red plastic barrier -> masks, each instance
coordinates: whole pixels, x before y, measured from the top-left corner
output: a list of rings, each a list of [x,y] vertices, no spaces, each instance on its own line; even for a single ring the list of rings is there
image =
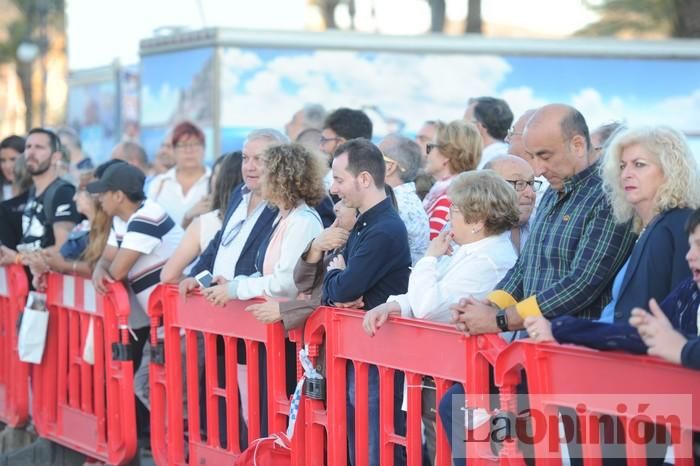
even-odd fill
[[[247,360],[248,406],[248,442],[260,437],[261,427],[259,388],[261,377],[266,377],[267,383],[268,428],[270,433],[286,431],[289,406],[285,385],[285,330],[280,323],[269,325],[260,322],[243,309],[252,302],[230,301],[225,308],[212,306],[199,294],[181,298],[176,286],[160,285],[150,297],[149,314],[152,322],[151,344],[164,358],[159,361],[152,359],[150,369],[151,413],[151,443],[154,459],[158,465],[206,465],[231,464],[241,453],[239,441],[239,408],[238,401],[239,383],[236,369],[238,357],[238,340],[244,340]],[[206,439],[201,432],[200,391],[197,342],[199,333],[203,339],[206,411]],[[217,354],[217,338],[222,340],[225,353],[225,379],[222,387],[218,382]],[[224,400],[226,416],[226,446],[222,446],[219,429],[219,400]],[[261,346],[266,350],[266,368],[263,374],[258,357]],[[303,448],[294,448],[296,464],[303,465]],[[183,378],[181,338],[184,334],[186,365]],[[303,430],[298,428],[293,443],[303,445]],[[187,394],[187,416],[183,407],[183,384]],[[158,329],[161,325],[164,337],[162,342],[158,340]]]
[[[421,466],[421,385],[423,376],[431,376],[435,379],[437,403],[454,382],[464,383],[469,407],[488,408],[489,381],[488,370],[505,342],[496,335],[468,338],[454,330],[452,326],[413,319],[391,318],[374,337],[370,337],[361,329],[364,312],[344,309],[320,308],[306,321],[305,342],[309,344],[312,356],[318,356],[319,346],[326,340],[326,402],[310,399],[306,399],[306,465],[344,465],[347,461],[346,365],[349,360],[354,364],[356,373],[356,465],[367,464],[368,452],[367,381],[369,364],[379,368],[380,392],[380,464],[390,466],[394,464],[393,445],[404,445],[407,449],[407,465]],[[402,437],[395,432],[392,413],[396,408],[393,397],[394,371],[403,371],[408,389],[407,418],[407,435]],[[437,415],[436,465],[451,465],[449,445]],[[490,464],[495,458],[483,457],[483,450],[478,461],[470,459],[470,464]]]
[[[0,268],[0,421],[14,427],[24,426],[28,419],[29,393],[28,379],[29,375],[29,366],[19,360],[17,349],[17,321],[25,305],[28,292],[28,281],[23,267],[19,265],[12,265]]]
[[[123,464],[133,459],[137,449],[133,378],[133,365],[131,361],[116,361],[112,359],[113,344],[129,344],[127,324],[130,310],[128,296],[122,284],[112,284],[107,295],[97,295],[91,281],[72,276],[52,273],[48,276],[47,307],[50,314],[43,362],[33,368],[32,380],[34,421],[38,432],[41,436],[109,464]],[[91,318],[94,332],[94,365],[87,363],[82,357]]]
[[[640,427],[640,422],[659,419],[673,420],[669,416],[683,407],[686,400],[678,400],[672,395],[687,394],[687,401],[692,402],[692,411],[685,412],[676,422],[671,422],[671,432],[678,441],[674,446],[676,454],[675,465],[692,465],[692,431],[700,431],[700,373],[650,357],[598,351],[570,345],[538,344],[528,341],[519,341],[506,348],[498,357],[495,369],[495,383],[500,386],[511,386],[519,380],[521,371],[526,372],[530,407],[542,420],[556,415],[559,407],[577,408],[577,416],[584,432],[583,453],[587,465],[601,465],[601,451],[599,434],[590,434],[593,419],[599,419],[603,413],[617,416],[623,428],[628,465],[646,465],[645,445],[638,441],[629,441],[632,430]],[[537,436],[544,441],[534,441],[534,454],[538,464],[561,464],[558,441],[550,443],[545,439],[558,439],[558,424],[545,422],[537,424],[549,430]],[[628,410],[627,405],[637,408],[642,404],[642,410]]]

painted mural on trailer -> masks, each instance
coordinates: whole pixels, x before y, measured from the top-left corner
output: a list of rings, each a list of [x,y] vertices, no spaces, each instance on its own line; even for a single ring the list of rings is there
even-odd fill
[[[251,49],[227,47],[221,50],[220,83],[220,123],[223,151],[238,149],[250,129],[264,127],[281,128],[304,103],[319,102],[329,109],[342,106],[365,109],[374,122],[376,137],[397,130],[410,135],[427,119],[451,120],[462,117],[468,98],[483,95],[496,95],[508,100],[516,116],[528,109],[552,102],[569,103],[582,111],[591,127],[617,120],[631,125],[664,123],[686,131],[696,151],[700,155],[700,82],[700,60],[656,60],[440,54],[390,53],[277,49]],[[144,57],[142,63],[142,132],[152,131],[144,140],[150,148],[153,144],[148,137],[165,134],[166,128],[183,117],[191,118],[210,131],[214,115],[212,109],[213,49],[201,49]]]

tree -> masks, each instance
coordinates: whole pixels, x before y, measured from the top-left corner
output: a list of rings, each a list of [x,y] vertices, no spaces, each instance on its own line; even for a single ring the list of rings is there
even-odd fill
[[[588,8],[600,14],[600,20],[593,23],[578,31],[577,35],[594,36],[621,35],[659,35],[683,38],[695,38],[700,37],[700,1],[696,0],[604,0],[598,4],[593,4],[588,0],[584,0]]]
[[[34,100],[32,82],[35,64],[40,60],[42,75],[41,80],[44,85],[42,92],[45,92],[46,71],[45,56],[49,44],[48,40],[50,27],[64,29],[65,23],[64,0],[11,0],[16,10],[16,14],[7,27],[7,37],[0,45],[0,62],[13,63],[21,84],[26,109],[25,118],[25,123],[27,130],[34,125]],[[17,51],[21,43],[34,43],[39,49],[39,56],[37,60],[25,62],[20,61],[17,56]],[[46,98],[43,94],[40,109],[42,121],[45,117],[46,105]]]
[[[468,0],[468,6],[466,24],[465,33],[474,33],[481,34],[482,32],[481,4],[481,0]]]

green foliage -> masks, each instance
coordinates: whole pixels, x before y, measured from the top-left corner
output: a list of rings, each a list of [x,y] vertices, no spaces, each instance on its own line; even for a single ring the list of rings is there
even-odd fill
[[[584,4],[590,9],[600,14],[600,20],[589,25],[580,30],[575,34],[586,36],[607,36],[622,33],[642,34],[651,33],[670,35],[674,34],[674,22],[676,14],[676,0],[604,0],[594,3],[589,0],[583,0]]]

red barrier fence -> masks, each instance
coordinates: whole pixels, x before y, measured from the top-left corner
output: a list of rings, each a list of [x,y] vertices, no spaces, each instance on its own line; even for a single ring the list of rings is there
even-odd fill
[[[29,403],[29,387],[28,383],[29,371],[28,364],[21,362],[18,357],[17,346],[18,333],[17,328],[17,322],[26,302],[28,291],[28,281],[23,267],[19,265],[0,267],[0,421],[14,427],[22,426],[27,422]]]
[[[32,383],[34,421],[39,435],[55,442],[107,463],[117,465],[130,461],[136,453],[137,449],[132,360],[114,360],[113,353],[117,354],[129,343],[128,318],[130,310],[128,296],[122,284],[112,284],[107,295],[97,295],[91,281],[77,277],[52,273],[48,277],[47,308],[50,315],[43,361],[33,368]],[[87,363],[84,357],[91,320],[94,334],[94,364]]]
[[[205,465],[232,464],[241,452],[239,433],[242,428],[239,421],[239,380],[237,369],[240,341],[245,346],[247,374],[248,442],[260,437],[263,424],[260,390],[262,380],[266,380],[267,414],[266,423],[270,433],[286,431],[289,405],[285,384],[285,331],[280,323],[268,325],[258,321],[243,309],[252,302],[230,301],[224,308],[213,306],[200,295],[181,297],[174,286],[160,285],[150,297],[149,312],[152,321],[151,344],[154,350],[150,368],[151,414],[151,445],[155,461],[161,465]],[[203,372],[199,364],[198,340],[203,343]],[[204,411],[200,406],[200,379],[203,375],[205,379],[203,387]],[[303,449],[295,448],[297,465],[303,465]],[[184,345],[187,358],[184,378],[182,366]],[[303,442],[303,432],[294,437],[294,444]],[[185,413],[183,384],[186,390],[187,408]],[[225,412],[225,423],[220,423],[220,416]],[[202,425],[202,417],[206,415],[206,426]],[[158,337],[159,331],[163,333],[162,342]],[[220,403],[225,404],[225,408],[219,408]],[[203,426],[206,438],[200,430]],[[265,357],[259,356],[263,350]],[[225,437],[221,431],[225,427]]]
[[[561,464],[558,411],[562,408],[574,409],[581,426],[590,427],[604,415],[614,415],[623,429],[623,452],[629,466],[645,465],[645,443],[634,438],[641,425],[652,423],[664,425],[670,434],[678,466],[692,465],[692,431],[700,431],[700,373],[653,358],[566,346],[519,341],[508,345],[496,335],[467,337],[446,325],[392,317],[373,338],[362,331],[363,311],[320,308],[307,319],[303,341],[308,344],[312,360],[325,363],[325,401],[306,397],[301,406],[292,448],[292,465],[346,465],[348,453],[347,366],[355,368],[355,448],[358,466],[368,464],[368,378],[373,365],[378,373],[380,465],[394,465],[394,446],[405,446],[408,466],[421,465],[421,394],[424,376],[435,381],[437,403],[455,381],[465,386],[467,407],[490,410],[489,371],[493,368],[502,418],[517,412],[516,387],[526,374],[531,426],[544,440],[532,443],[537,465]],[[175,286],[159,286],[151,297],[151,360],[150,369],[151,435],[154,458],[158,465],[232,464],[240,453],[239,432],[247,426],[247,443],[265,433],[286,431],[289,404],[285,382],[285,331],[281,324],[264,325],[243,310],[250,302],[231,301],[225,308],[213,307],[200,296],[180,297]],[[44,360],[33,368],[32,388],[35,423],[41,436],[110,464],[125,464],[137,451],[132,361],[127,359],[129,301],[125,289],[117,283],[106,296],[96,296],[90,280],[50,273],[46,301],[50,315]],[[26,299],[27,283],[22,267],[0,268],[0,419],[17,426],[27,419],[27,366],[17,361],[15,320]],[[518,436],[509,436],[495,458],[486,442],[467,442],[469,464],[523,465]],[[407,387],[406,435],[395,432],[393,414],[400,408],[394,400],[394,374],[403,373]],[[247,360],[247,424],[240,423],[238,356],[244,346]],[[587,465],[601,464],[604,453],[597,430],[579,443]],[[449,445],[437,418],[436,465],[450,465]],[[86,340],[92,324],[94,363],[86,362]],[[538,426],[533,412],[556,420]],[[301,332],[292,332],[291,339],[300,344]]]
[[[380,465],[394,465],[393,449],[396,444],[407,447],[407,465],[421,466],[421,386],[425,375],[435,380],[437,404],[454,382],[465,384],[469,407],[488,409],[489,379],[488,370],[505,342],[496,335],[473,338],[467,338],[447,325],[412,319],[391,318],[374,337],[369,337],[362,329],[363,311],[320,308],[306,322],[305,339],[312,355],[318,355],[318,349],[325,339],[326,381],[326,402],[310,399],[306,399],[306,457],[308,465],[345,465],[347,460],[346,364],[354,364],[356,376],[356,416],[355,421],[357,466],[368,464],[368,369],[370,365],[378,366],[380,398]],[[403,372],[408,389],[406,436],[400,435],[394,429],[393,412],[401,408],[393,402],[394,375],[396,371]],[[437,417],[436,465],[451,465],[449,444]],[[483,457],[483,452],[479,452],[480,461],[469,461],[475,464],[492,463],[496,458]]]
[[[642,424],[662,420],[661,424],[668,424],[674,444],[676,466],[692,465],[692,431],[700,431],[700,373],[655,358],[618,353],[602,352],[570,345],[538,344],[528,341],[519,341],[510,345],[499,354],[495,369],[496,386],[508,385],[520,378],[521,370],[526,374],[530,409],[541,420],[556,418],[559,407],[575,408],[583,439],[581,443],[583,455],[589,465],[600,465],[602,456],[599,433],[595,427],[602,414],[617,417],[623,430],[623,453],[629,466],[646,465],[646,445],[650,439],[639,439],[639,429],[643,429]],[[557,423],[539,423],[539,427],[545,427],[534,443],[534,454],[538,464],[561,464],[558,437]],[[556,442],[547,442],[552,437]]]

